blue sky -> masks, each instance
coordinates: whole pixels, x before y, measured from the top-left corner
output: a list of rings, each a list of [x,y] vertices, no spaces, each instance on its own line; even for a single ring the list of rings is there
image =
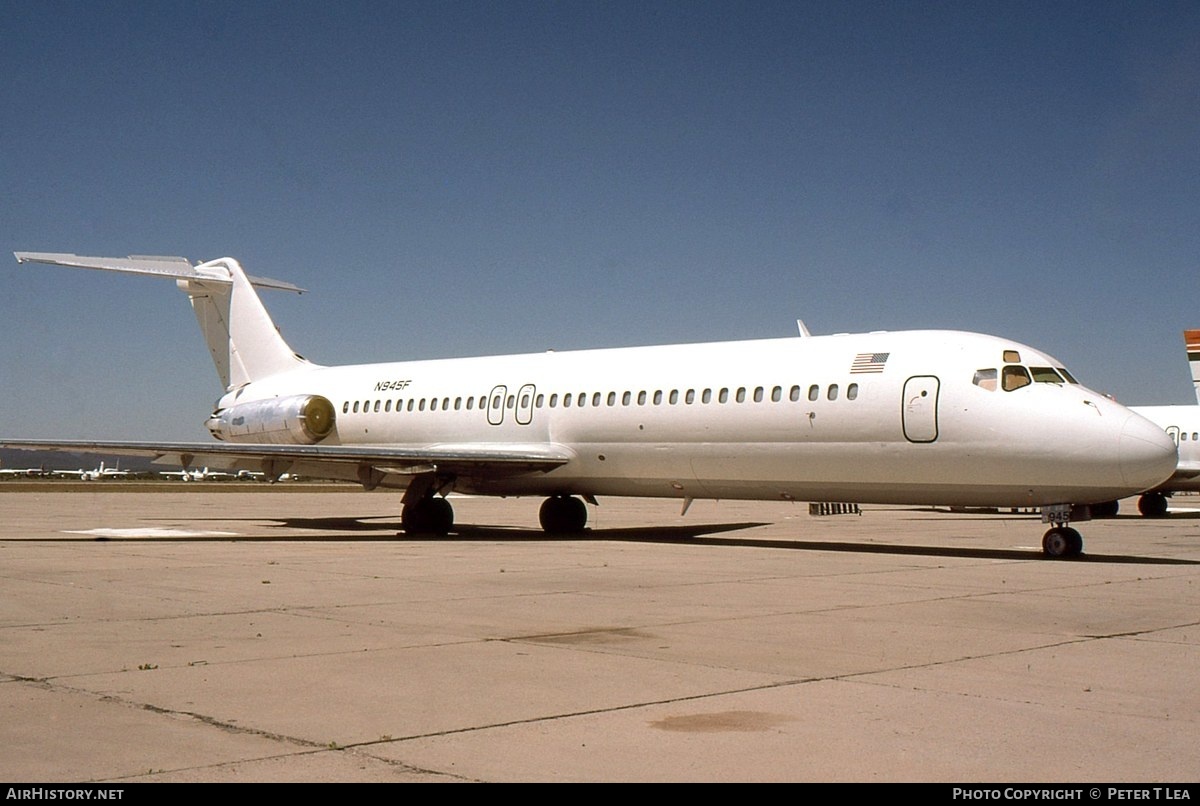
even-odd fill
[[[0,435],[17,437],[197,439],[219,385],[184,297],[168,282],[14,263],[12,250],[237,258],[252,273],[290,280],[311,290],[302,297],[272,293],[265,300],[291,345],[320,364],[793,335],[798,317],[815,333],[931,327],[982,331],[1029,343],[1057,355],[1083,382],[1133,404],[1194,402],[1180,332],[1200,323],[1200,6],[1193,2],[483,3],[10,2],[4,5],[5,46],[0,52],[0,313],[7,339],[0,357]]]

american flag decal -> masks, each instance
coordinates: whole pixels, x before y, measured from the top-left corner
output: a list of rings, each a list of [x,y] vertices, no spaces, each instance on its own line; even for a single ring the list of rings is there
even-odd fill
[[[883,372],[890,353],[884,352],[882,353],[863,353],[857,354],[851,365],[850,374],[877,373]]]

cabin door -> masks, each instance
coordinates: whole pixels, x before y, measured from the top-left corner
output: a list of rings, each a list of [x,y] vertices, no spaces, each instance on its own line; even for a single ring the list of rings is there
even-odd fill
[[[489,396],[487,406],[487,414],[489,425],[501,425],[504,419],[505,405],[505,400],[507,393],[507,387],[504,385],[498,385],[494,387]]]
[[[938,399],[940,386],[939,379],[935,376],[915,376],[908,379],[904,386],[902,406],[902,418],[904,434],[908,441],[916,443],[932,443],[938,438]]]

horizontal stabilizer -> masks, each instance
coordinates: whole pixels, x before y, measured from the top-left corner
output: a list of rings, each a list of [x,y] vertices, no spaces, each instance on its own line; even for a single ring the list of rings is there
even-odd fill
[[[39,263],[69,267],[121,272],[228,285],[232,282],[229,276],[218,272],[209,272],[194,266],[185,257],[155,256],[132,256],[125,258],[89,257],[63,253],[14,252],[18,263]],[[268,278],[246,276],[253,286],[302,293],[306,290],[289,283]]]

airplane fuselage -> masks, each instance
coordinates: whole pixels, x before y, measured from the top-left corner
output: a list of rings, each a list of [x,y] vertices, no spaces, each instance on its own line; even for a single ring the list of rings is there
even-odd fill
[[[914,331],[579,351],[300,369],[249,384],[219,401],[218,412],[256,400],[318,394],[332,402],[337,424],[321,445],[436,447],[549,444],[569,448],[570,461],[546,473],[459,475],[453,486],[460,491],[504,495],[611,495],[959,505],[1040,505],[1060,502],[1089,503],[1127,494],[1160,482],[1169,451],[1157,428],[1101,395],[1064,378],[1059,362],[1029,347],[993,337],[960,332]],[[1006,391],[1004,378],[1025,373],[1024,384]],[[385,476],[382,486],[405,486],[404,475]],[[255,442],[253,433],[226,439]]]

